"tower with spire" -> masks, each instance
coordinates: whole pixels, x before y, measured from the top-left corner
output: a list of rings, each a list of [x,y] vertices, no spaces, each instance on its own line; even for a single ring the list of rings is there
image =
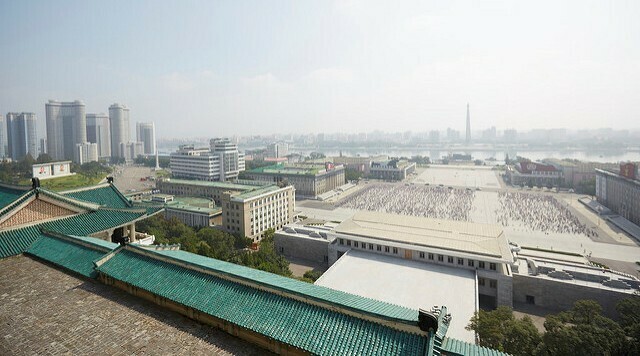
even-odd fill
[[[471,140],[471,136],[470,117],[469,105],[467,102],[467,106],[466,125],[466,143],[469,144]]]

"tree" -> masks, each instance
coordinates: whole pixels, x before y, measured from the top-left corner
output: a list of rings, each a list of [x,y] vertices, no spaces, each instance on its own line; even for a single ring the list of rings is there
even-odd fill
[[[230,234],[217,228],[207,227],[202,228],[197,231],[174,218],[168,220],[160,215],[156,215],[137,223],[137,230],[155,235],[157,244],[180,244],[182,250],[270,272],[281,275],[290,277],[292,274],[289,268],[289,262],[283,257],[276,253],[274,241],[275,229],[270,229],[265,232],[265,238],[261,241],[259,251],[250,251],[246,249],[253,242],[250,238]]]
[[[345,171],[345,177],[346,181],[354,181],[358,180],[363,176],[363,172],[358,171],[354,169],[347,168]]]
[[[627,337],[627,354],[632,355],[636,355],[640,354],[640,295],[637,294],[629,298],[624,299],[615,306],[620,316],[620,325],[623,329]]]
[[[43,153],[39,155],[37,159],[37,163],[48,163],[53,161],[52,157],[49,155],[45,153]]]
[[[541,342],[541,337],[531,319],[527,317],[520,319],[515,318],[512,309],[504,306],[499,306],[496,310],[490,311],[481,310],[475,313],[466,329],[475,331],[479,339],[479,345],[499,350],[515,355],[532,355]]]
[[[624,332],[616,322],[602,315],[602,308],[598,303],[592,300],[581,300],[576,302],[571,310],[547,317],[544,325],[546,331],[543,337],[543,345],[539,351],[544,355],[612,355],[625,354],[624,350],[628,347]]]

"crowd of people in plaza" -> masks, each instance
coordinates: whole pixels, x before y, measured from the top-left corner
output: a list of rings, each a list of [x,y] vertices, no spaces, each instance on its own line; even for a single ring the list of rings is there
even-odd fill
[[[599,236],[597,231],[583,223],[564,205],[553,197],[548,195],[534,194],[515,192],[499,192],[498,197],[500,206],[496,211],[498,223],[504,226],[515,225],[516,221],[532,231],[541,231],[547,233],[560,233],[583,234],[589,237]]]
[[[406,215],[461,221],[469,221],[475,195],[475,191],[462,189],[454,189],[442,186],[434,187],[419,185],[370,184],[371,185],[352,195],[339,203],[340,207],[355,209],[392,213]]]

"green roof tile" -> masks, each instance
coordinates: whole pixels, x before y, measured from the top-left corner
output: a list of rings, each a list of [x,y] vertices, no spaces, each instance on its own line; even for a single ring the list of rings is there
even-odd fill
[[[59,236],[48,234],[43,234],[33,242],[25,252],[26,253],[47,261],[56,265],[88,277],[94,278],[97,274],[94,268],[93,261],[100,258],[118,246],[117,244],[108,242],[93,238],[87,237],[79,237]]]
[[[443,343],[440,349],[448,355],[481,356],[505,356],[509,354],[507,354],[496,350],[466,342],[460,340],[449,338],[445,338]]]
[[[328,288],[307,283],[259,270],[179,250],[157,250],[156,253],[198,266],[227,274],[235,277],[262,284],[269,287],[321,301],[325,301],[364,313],[399,321],[413,325],[417,324],[418,311],[408,308],[359,296]]]
[[[108,185],[101,185],[87,189],[78,190],[63,192],[60,194],[76,199],[97,204],[103,206],[113,208],[126,208],[131,207],[131,203],[114,185],[110,184]]]
[[[101,273],[176,302],[264,335],[278,341],[301,349],[313,354],[324,355],[424,355],[427,336],[400,331],[381,324],[351,316],[218,277],[144,255],[135,249],[142,249],[128,246],[117,250],[98,269]],[[367,301],[363,305],[371,303]]]
[[[26,193],[26,191],[22,190],[18,190],[0,186],[0,209],[4,208]]]
[[[0,232],[0,258],[3,258],[22,253],[41,235],[40,230],[54,231],[62,234],[84,236],[109,229],[118,226],[124,225],[130,222],[139,219],[147,214],[143,211],[137,211],[133,210],[129,211],[112,209],[100,209],[95,211],[83,214],[76,215],[61,219],[16,229],[3,231]]]

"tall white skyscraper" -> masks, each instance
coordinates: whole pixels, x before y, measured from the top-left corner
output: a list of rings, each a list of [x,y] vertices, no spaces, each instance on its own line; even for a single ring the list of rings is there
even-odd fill
[[[97,114],[90,113],[86,115],[87,121],[87,138],[88,142],[97,143],[98,157],[111,157],[112,148],[111,147],[111,142],[110,123],[108,115],[103,113]]]
[[[22,160],[28,153],[35,159],[38,155],[38,148],[36,122],[36,115],[33,113],[8,113],[6,117],[7,131],[7,144],[8,150],[7,155],[14,160]]]
[[[240,171],[245,171],[245,164],[244,153],[238,151],[237,145],[227,138],[218,138],[210,140],[210,148],[213,155],[217,157],[219,166],[219,180],[224,181],[237,178]]]
[[[46,111],[47,153],[55,160],[70,160],[75,158],[76,144],[87,142],[86,121],[86,117],[85,104],[81,101],[77,100],[72,102],[61,102],[51,100],[45,105]]]
[[[136,125],[136,137],[137,141],[143,143],[143,154],[147,155],[151,155],[155,154],[155,126],[153,122],[146,123],[142,122],[138,122]]]
[[[124,158],[126,155],[121,144],[126,144],[130,142],[130,132],[129,109],[124,105],[115,103],[109,107],[109,114],[111,137],[111,153],[112,157],[119,157]]]

